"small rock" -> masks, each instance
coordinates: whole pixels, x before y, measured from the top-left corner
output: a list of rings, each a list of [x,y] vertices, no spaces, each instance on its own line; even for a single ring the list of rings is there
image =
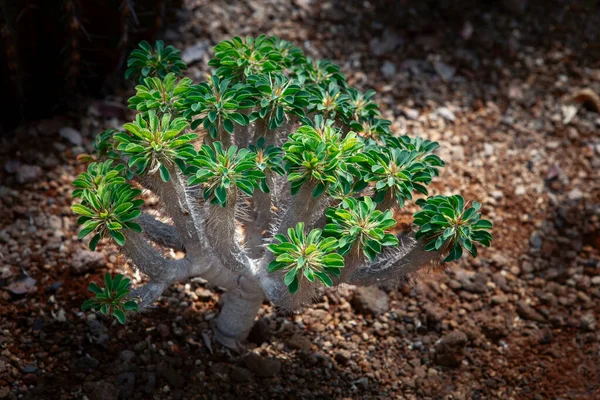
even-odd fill
[[[416,120],[419,118],[420,114],[418,110],[406,107],[405,107],[401,109],[403,115],[407,118],[411,120]]]
[[[105,257],[103,253],[89,250],[78,249],[74,255],[72,259],[71,266],[75,273],[82,274],[95,269],[102,268],[106,265]]]
[[[165,324],[159,324],[157,327],[157,332],[164,338],[168,337],[170,332],[170,331],[169,327]]]
[[[287,344],[290,348],[298,350],[306,351],[310,351],[312,347],[312,345],[310,341],[307,337],[304,336],[299,334],[294,334],[287,342]]]
[[[338,363],[342,364],[346,364],[351,358],[351,353],[347,350],[341,349],[335,352],[334,358]]]
[[[442,337],[436,344],[435,349],[435,361],[438,365],[450,367],[455,367],[460,365],[465,356],[465,349],[468,338],[462,331],[454,331]]]
[[[120,354],[119,358],[121,362],[126,363],[131,362],[135,357],[135,352],[134,352],[130,350],[123,350]]]
[[[83,390],[88,396],[90,400],[117,400],[119,396],[119,391],[113,384],[103,381],[99,381],[97,382],[85,382],[83,385]]]
[[[583,315],[580,320],[582,330],[583,329],[592,332],[596,330],[596,319],[594,315],[595,314],[589,313],[584,315]]]
[[[70,127],[63,127],[59,129],[59,135],[67,140],[72,144],[76,146],[78,146],[82,145],[82,137],[79,131],[76,130]]]
[[[456,68],[448,65],[441,61],[437,60],[433,62],[433,67],[436,72],[444,82],[448,82],[451,81],[454,76],[456,72]]]
[[[151,372],[147,373],[143,373],[141,376],[139,381],[143,382],[142,383],[139,387],[141,391],[147,394],[151,394],[155,391],[156,385],[156,374]]]
[[[242,367],[234,366],[231,371],[230,374],[231,379],[236,382],[247,382],[251,380],[252,378],[252,373],[247,369]]]
[[[390,29],[386,29],[383,34],[381,38],[372,38],[369,44],[372,53],[376,56],[380,56],[393,51],[403,44],[403,40],[401,36],[392,30]]]
[[[115,381],[115,384],[119,390],[121,398],[126,399],[131,398],[135,391],[135,384],[136,380],[134,372],[125,372],[118,375]]]
[[[25,374],[22,378],[23,382],[27,385],[34,385],[36,384],[38,379],[37,375],[33,373],[28,373],[30,374]]]
[[[181,55],[183,62],[188,65],[192,63],[197,61],[201,61],[204,56],[207,52],[210,46],[208,41],[204,40],[193,45],[188,47],[183,51]]]
[[[16,174],[16,179],[19,184],[23,184],[33,182],[38,180],[42,177],[43,173],[42,169],[36,165],[22,165],[17,168]]]
[[[265,319],[260,319],[255,323],[250,332],[248,336],[248,341],[255,344],[260,345],[263,343],[270,341],[272,334],[269,324]]]
[[[364,377],[355,381],[354,384],[357,388],[364,391],[368,390],[369,386],[369,383],[368,378]]]
[[[396,65],[392,62],[386,60],[381,67],[381,72],[383,76],[387,79],[392,79],[396,74]]]
[[[539,249],[542,247],[543,241],[541,234],[537,231],[534,231],[531,235],[530,239],[530,243],[533,248],[535,249]]]
[[[508,300],[507,296],[503,295],[496,295],[491,298],[491,303],[495,305],[504,304],[508,302]]]
[[[545,320],[544,316],[539,313],[529,305],[523,301],[518,301],[516,310],[520,317],[524,319],[533,321],[538,322],[544,322]]]
[[[28,293],[32,293],[36,291],[37,287],[35,286],[36,280],[28,276],[23,276],[10,284],[7,288],[12,294],[16,296],[20,296]]]
[[[521,185],[518,185],[515,189],[515,195],[520,196],[526,194],[526,190],[525,186]]]
[[[248,369],[258,376],[267,378],[272,377],[278,374],[281,369],[281,363],[278,359],[273,359],[265,358],[253,352],[252,352],[243,358],[244,363]]]
[[[98,360],[88,355],[85,355],[85,356],[78,359],[75,363],[75,367],[77,370],[77,372],[88,372],[92,370],[95,370],[99,365],[100,364]]]
[[[0,387],[0,399],[4,399],[8,397],[10,393],[10,388],[6,386],[2,386],[4,387]]]
[[[573,201],[577,201],[582,199],[583,197],[583,192],[577,188],[574,189],[568,192],[567,196],[569,200]]]
[[[32,364],[28,364],[26,365],[25,365],[22,371],[27,374],[28,373],[35,373],[38,369],[36,365]]]
[[[179,374],[171,367],[164,363],[159,366],[157,371],[161,377],[165,379],[169,385],[176,387],[183,387],[185,382],[184,377]]]
[[[376,315],[384,313],[389,310],[389,299],[386,293],[374,286],[362,287],[357,288],[352,299],[352,305],[360,314],[371,314]]]
[[[449,109],[446,107],[440,107],[434,112],[439,115],[443,118],[451,122],[454,122],[456,118],[454,113]]]

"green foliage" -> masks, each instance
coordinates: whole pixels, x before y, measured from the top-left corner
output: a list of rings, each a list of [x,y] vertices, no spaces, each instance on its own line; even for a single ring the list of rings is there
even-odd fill
[[[73,183],[77,189],[73,193],[73,198],[80,198],[82,203],[71,205],[72,210],[79,215],[78,224],[83,225],[79,235],[80,240],[90,234],[94,234],[90,243],[90,249],[94,250],[100,240],[105,237],[112,237],[121,247],[125,242],[125,237],[122,232],[125,228],[137,232],[141,232],[141,227],[133,221],[141,214],[139,207],[145,202],[135,198],[142,194],[140,190],[132,188],[125,180],[122,175],[125,166],[119,165],[112,168],[112,159],[104,162],[90,164],[86,173],[81,173]]]
[[[306,58],[300,49],[287,41],[265,35],[255,38],[235,38],[218,44],[209,65],[215,68],[214,74],[198,84],[179,76],[185,68],[177,50],[160,42],[153,48],[145,41],[130,56],[126,76],[140,76],[135,95],[129,99],[129,107],[138,111],[135,120],[124,125],[125,131],[107,130],[96,138],[94,145],[98,157],[116,162],[93,163],[75,182],[74,196],[82,202],[73,206],[83,227],[80,237],[94,233],[90,246],[94,249],[101,237],[111,236],[121,245],[125,239],[123,229],[139,231],[139,225],[132,222],[140,213],[139,191],[125,181],[158,172],[163,181],[169,182],[175,165],[191,186],[198,186],[205,201],[220,206],[234,205],[240,195],[252,196],[257,187],[265,193],[271,192],[275,175],[286,175],[293,196],[305,186],[314,198],[327,197],[336,205],[326,210],[327,223],[323,231],[314,228],[306,235],[302,222],[288,232],[288,236],[278,235],[268,249],[276,256],[268,271],[286,270],[284,281],[293,293],[304,279],[310,282],[317,280],[328,286],[340,275],[344,256],[358,254],[372,260],[387,246],[398,246],[398,238],[387,231],[396,224],[389,208],[413,199],[414,193],[428,194],[427,187],[445,164],[435,153],[439,143],[407,136],[395,137],[391,131],[391,121],[381,118],[373,90],[363,92],[349,86],[339,67],[330,61]],[[481,219],[478,202],[466,210],[461,196],[436,196],[417,201],[424,209],[415,214],[415,223],[420,227],[416,238],[426,240],[426,251],[450,252],[445,261],[458,260],[464,248],[476,256],[475,242],[489,246],[491,222]],[[204,143],[197,142],[196,128],[202,130]],[[248,143],[247,148],[237,148],[239,143]]]
[[[295,50],[294,46],[286,42],[262,35],[256,38],[248,37],[244,39],[236,37],[230,40],[222,41],[214,47],[215,57],[209,61],[208,65],[216,68],[215,74],[220,77],[226,78],[236,81],[245,81],[250,75],[261,74],[265,74],[281,71],[285,65],[291,64],[293,60],[298,57],[299,49]]]
[[[136,86],[136,94],[128,100],[129,108],[137,110],[143,113],[153,110],[160,116],[164,114],[170,114],[174,116],[181,116],[187,108],[185,102],[191,89],[192,82],[189,78],[185,78],[177,82],[177,76],[173,73],[169,73],[163,79],[156,77],[147,77],[142,80],[142,84]]]
[[[322,85],[327,87],[332,83],[338,86],[345,87],[346,85],[346,77],[340,70],[340,68],[329,60],[314,60],[307,56],[305,63],[299,63],[294,66],[295,75],[300,82],[308,87],[311,85]]]
[[[270,130],[274,130],[281,126],[284,122],[286,115],[293,115],[304,116],[303,110],[308,104],[308,93],[302,90],[300,86],[292,80],[288,80],[283,74],[276,73],[267,75],[253,75],[248,78],[249,83],[253,86],[256,92],[255,99],[256,105],[255,109],[250,116],[250,120],[253,121],[260,119],[264,120]]]
[[[235,187],[251,197],[255,188],[259,186],[259,181],[264,180],[265,176],[264,172],[259,169],[256,162],[256,154],[246,149],[237,150],[237,146],[232,146],[225,150],[220,142],[215,142],[212,147],[208,145],[203,145],[197,156],[190,160],[191,167],[187,171],[196,173],[188,181],[189,185],[199,185],[203,188],[204,198],[214,204],[225,206],[232,191]]]
[[[369,197],[364,197],[361,202],[353,198],[347,198],[343,200],[341,208],[328,208],[326,214],[328,221],[324,228],[324,233],[328,236],[339,238],[339,251],[343,256],[350,252],[355,243],[365,256],[372,260],[381,252],[383,246],[398,246],[398,240],[396,236],[385,231],[395,226],[396,222],[390,209],[384,212],[376,209],[376,203]]]
[[[344,97],[345,105],[346,105],[344,118],[346,123],[349,123],[353,121],[359,122],[373,118],[379,115],[378,105],[372,100],[376,93],[374,90],[370,90],[363,94],[355,88],[348,88]]]
[[[188,124],[184,118],[176,118],[171,120],[171,114],[165,114],[159,119],[154,110],[150,110],[145,118],[142,113],[137,115],[135,122],[124,124],[124,128],[130,133],[116,133],[113,138],[119,142],[117,149],[128,159],[128,167],[140,175],[145,173],[152,174],[158,171],[162,180],[168,182],[170,178],[169,167],[175,162],[182,170],[185,168],[184,163],[186,159],[195,155],[195,150],[190,142],[197,138],[197,134],[180,134],[187,128]]]
[[[94,310],[99,311],[105,315],[112,315],[123,325],[126,321],[126,317],[125,313],[129,311],[138,311],[138,306],[136,302],[128,299],[131,284],[129,279],[118,273],[114,278],[108,273],[104,275],[105,288],[100,287],[97,283],[91,282],[87,289],[96,295],[94,298],[85,301],[82,306],[82,311]]]
[[[319,113],[325,116],[325,118],[334,118],[337,116],[343,117],[347,109],[349,98],[343,94],[340,86],[333,82],[332,82],[327,86],[317,85],[308,87],[308,92],[310,93],[308,113]]]
[[[297,193],[301,186],[309,181],[315,185],[313,193],[313,197],[318,197],[329,189],[344,193],[349,193],[356,178],[362,176],[357,163],[366,161],[366,157],[360,153],[363,144],[354,132],[349,133],[344,138],[340,131],[330,126],[324,127],[321,133],[311,126],[304,125],[289,137],[283,148],[286,154],[284,158],[286,162],[285,166],[291,186],[292,194]]]
[[[439,146],[438,142],[433,142],[417,137],[410,137],[405,135],[400,137],[388,137],[385,141],[387,146],[394,147],[419,154],[415,160],[424,165],[424,171],[429,175],[429,179],[423,180],[423,184],[430,184],[432,179],[439,174],[439,169],[445,165],[441,158],[433,153]]]
[[[230,79],[221,79],[217,76],[213,75],[210,80],[195,87],[187,99],[190,108],[183,114],[188,118],[194,116],[198,117],[191,124],[192,129],[196,129],[201,124],[214,140],[224,133],[233,134],[235,124],[244,126],[249,124],[249,117],[240,111],[253,107],[254,103],[250,98],[252,94],[247,85],[239,83],[232,85]]]
[[[365,181],[374,183],[375,199],[378,203],[382,201],[388,196],[393,196],[398,202],[401,207],[404,205],[405,200],[412,200],[412,191],[417,191],[423,194],[427,195],[427,190],[422,183],[428,183],[431,181],[429,172],[424,164],[418,161],[420,153],[414,151],[410,151],[389,147],[383,148],[382,147],[373,148],[368,152],[371,167]]]
[[[416,239],[425,239],[427,243],[424,250],[430,251],[451,250],[443,262],[449,262],[459,259],[463,253],[463,248],[470,252],[473,257],[477,257],[477,249],[474,242],[478,242],[489,248],[493,236],[488,232],[492,227],[492,222],[482,219],[479,210],[481,205],[474,201],[470,207],[465,205],[464,199],[459,195],[453,196],[436,196],[425,199],[421,199],[416,203],[423,209],[414,214],[414,223],[421,227],[416,234]]]
[[[360,122],[355,120],[350,122],[349,126],[352,130],[361,134],[361,136],[367,140],[372,140],[386,143],[388,139],[391,135],[390,131],[391,121],[374,117],[368,117],[360,120]]]
[[[165,47],[163,41],[157,41],[154,50],[146,40],[139,43],[139,49],[132,51],[127,63],[128,68],[125,73],[126,80],[132,77],[138,77],[141,79],[148,77],[152,77],[165,78],[170,72],[179,75],[188,68],[181,59],[179,50],[170,45]]]
[[[274,173],[280,175],[284,175],[285,173],[283,166],[283,150],[277,146],[269,145],[267,147],[265,138],[259,138],[256,144],[252,144],[247,147],[252,152],[256,154],[256,165],[261,172],[265,173],[265,178],[258,181],[259,186],[262,191],[266,193],[270,193],[270,189],[267,184],[266,179],[266,173]]]
[[[268,245],[268,249],[277,257],[268,266],[268,272],[283,270],[287,271],[284,277],[284,282],[291,293],[295,293],[298,289],[300,281],[303,277],[310,282],[318,280],[328,287],[333,285],[332,277],[339,277],[341,268],[345,265],[343,256],[336,252],[338,245],[338,240],[332,237],[323,238],[321,229],[312,229],[307,236],[304,230],[304,223],[298,223],[295,228],[288,229],[288,235],[276,235],[274,239],[280,243]]]

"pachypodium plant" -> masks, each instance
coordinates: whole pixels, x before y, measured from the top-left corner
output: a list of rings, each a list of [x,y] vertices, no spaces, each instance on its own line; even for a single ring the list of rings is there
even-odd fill
[[[213,75],[198,84],[180,76],[185,67],[174,48],[144,44],[132,54],[128,73],[139,84],[128,105],[139,112],[134,121],[100,134],[95,141],[96,155],[87,156],[91,166],[75,180],[73,211],[80,215],[80,239],[90,235],[93,250],[103,238],[115,241],[138,269],[151,280],[125,297],[126,282],[120,278],[106,281],[108,290],[89,286],[98,295],[84,306],[113,314],[122,322],[125,311],[133,310],[132,298],[141,309],[151,305],[171,283],[199,276],[227,291],[222,295],[222,306],[214,327],[218,341],[235,349],[246,337],[265,298],[281,309],[294,310],[308,304],[321,288],[343,284],[370,285],[406,276],[422,267],[458,260],[465,250],[476,257],[476,243],[490,246],[492,223],[482,218],[478,202],[467,203],[461,196],[428,196],[428,187],[445,163],[434,153],[439,144],[418,138],[393,135],[390,122],[381,117],[373,90],[363,93],[349,86],[339,67],[329,61],[316,61],[304,56],[299,48],[279,38],[263,36],[256,38],[236,38],[218,44],[209,65],[216,68]],[[414,230],[395,232],[395,211],[414,199],[422,209],[414,215]],[[166,223],[143,211],[140,188],[153,192],[160,200]],[[161,249],[174,249],[186,253],[184,258],[170,259]]]

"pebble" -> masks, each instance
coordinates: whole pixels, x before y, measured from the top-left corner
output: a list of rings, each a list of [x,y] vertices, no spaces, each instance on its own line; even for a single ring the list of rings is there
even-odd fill
[[[454,113],[449,109],[446,107],[440,107],[434,112],[439,115],[443,118],[451,122],[454,122],[456,118]]]
[[[90,400],[117,400],[119,396],[119,391],[113,384],[103,381],[98,381],[96,382],[85,382],[83,385],[83,390],[88,396]]]
[[[81,146],[83,142],[82,137],[80,132],[73,128],[69,127],[63,127],[59,129],[59,135],[63,138],[67,140],[72,144],[76,146]]]
[[[170,366],[167,363],[163,363],[158,366],[157,371],[160,376],[170,385],[176,387],[183,387],[185,383],[185,379]]]
[[[386,60],[381,67],[381,72],[383,76],[387,79],[391,79],[395,77],[396,73],[396,66],[395,64],[391,62]]]
[[[567,196],[569,200],[573,201],[577,201],[582,199],[583,198],[583,194],[582,191],[576,188],[568,192]]]
[[[596,330],[596,319],[594,315],[595,314],[589,313],[584,315],[583,315],[580,320],[582,330],[583,329],[592,332]]]
[[[539,231],[534,231],[531,235],[530,239],[530,243],[533,248],[535,249],[539,249],[542,247],[543,241],[542,237]]]
[[[378,315],[387,312],[389,309],[389,298],[387,294],[379,288],[372,286],[368,287],[361,287],[357,288],[351,302],[352,306],[361,314],[369,314]]]
[[[435,362],[439,365],[449,367],[455,367],[460,365],[465,356],[465,349],[468,339],[465,333],[457,330],[444,336],[436,343],[435,350]]]
[[[270,378],[278,374],[281,369],[281,362],[276,359],[265,358],[253,352],[251,352],[242,359],[246,367],[256,375],[260,377]]]
[[[236,382],[247,382],[251,380],[252,378],[252,372],[247,369],[242,367],[234,366],[231,370],[230,375],[231,379]]]
[[[16,179],[19,184],[24,184],[33,182],[38,180],[42,177],[43,173],[42,169],[36,165],[20,165],[16,171]]]
[[[181,54],[182,59],[185,64],[189,65],[197,61],[201,61],[210,48],[210,43],[206,40],[202,40],[193,45],[186,48]]]
[[[300,334],[295,334],[286,342],[288,346],[292,349],[300,350],[305,351],[310,351],[312,347],[312,343],[310,341],[307,337]]]
[[[533,321],[538,322],[545,322],[545,318],[539,313],[529,305],[523,301],[517,302],[517,306],[516,310],[520,317],[524,319]]]
[[[72,258],[71,265],[73,271],[78,274],[82,274],[96,269],[102,268],[106,266],[105,255],[101,252],[92,251],[88,250],[78,249],[75,253]]]

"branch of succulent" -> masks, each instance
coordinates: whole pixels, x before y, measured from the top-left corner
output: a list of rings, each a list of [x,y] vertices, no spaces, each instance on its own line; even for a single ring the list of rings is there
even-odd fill
[[[393,136],[390,122],[381,118],[372,90],[364,94],[348,85],[339,68],[329,61],[314,61],[303,56],[301,49],[277,38],[263,36],[222,42],[215,47],[215,57],[208,63],[217,70],[199,85],[179,76],[184,67],[175,49],[141,44],[130,58],[128,75],[138,77],[139,85],[128,106],[139,111],[135,120],[118,130],[105,131],[95,140],[96,155],[86,157],[94,162],[75,181],[74,198],[82,200],[72,207],[83,226],[79,238],[91,235],[90,248],[95,249],[103,238],[113,239],[150,282],[126,296],[121,294],[130,284],[118,284],[116,297],[93,286],[101,301],[86,302],[86,307],[114,313],[122,321],[135,300],[141,309],[148,306],[173,282],[199,276],[227,290],[215,328],[219,340],[228,347],[238,347],[248,334],[260,305],[265,299],[288,311],[308,305],[319,288],[342,284],[369,285],[400,278],[427,265],[456,261],[465,250],[475,258],[478,244],[490,246],[492,224],[481,217],[479,203],[466,203],[460,195],[428,197],[427,187],[445,164],[434,152],[439,144],[418,138]],[[402,236],[395,233],[394,210],[415,199],[422,210],[414,214],[414,231]],[[130,182],[135,182],[154,193],[162,204],[166,223],[142,212],[141,192]],[[170,260],[159,249],[174,248],[186,253],[182,260]]]

